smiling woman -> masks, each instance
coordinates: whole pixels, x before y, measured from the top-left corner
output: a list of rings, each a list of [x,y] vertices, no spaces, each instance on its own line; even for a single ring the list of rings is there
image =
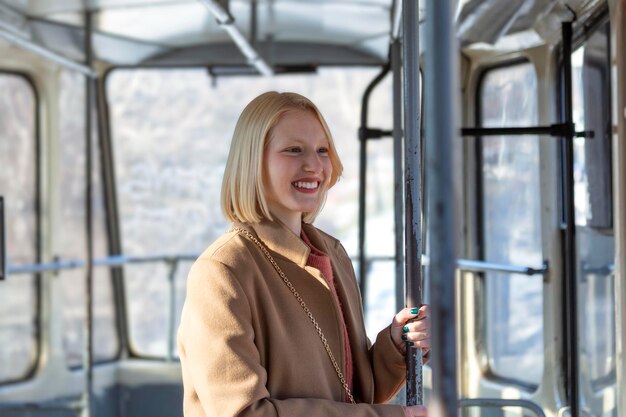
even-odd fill
[[[336,183],[343,169],[324,118],[312,102],[299,94],[269,92],[256,97],[242,112],[234,132],[222,187],[222,206],[225,216],[234,223],[233,228],[210,246],[197,260],[190,271],[178,337],[184,388],[184,410],[186,416],[383,416],[420,416],[426,414],[423,406],[405,407],[383,403],[393,397],[404,384],[406,346],[429,349],[428,308],[406,308],[399,312],[371,345],[366,335],[360,296],[350,259],[339,241],[311,225],[321,209],[328,189]]]

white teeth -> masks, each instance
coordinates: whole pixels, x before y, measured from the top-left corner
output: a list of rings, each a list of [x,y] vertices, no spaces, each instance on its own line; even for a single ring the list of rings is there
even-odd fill
[[[315,189],[318,187],[318,183],[316,182],[307,182],[297,181],[299,182],[294,182],[294,185],[299,188],[311,189]]]

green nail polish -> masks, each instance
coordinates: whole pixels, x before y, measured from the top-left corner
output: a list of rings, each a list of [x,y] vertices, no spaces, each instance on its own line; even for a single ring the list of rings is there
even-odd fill
[[[408,339],[407,335],[402,335],[401,338],[402,336],[402,340],[407,341]]]
[[[414,346],[414,342],[408,342],[407,345],[410,346]]]
[[[404,326],[406,327],[403,327],[403,332],[408,332],[409,330],[408,326]]]
[[[411,314],[417,314],[419,313],[419,309],[417,308],[412,308],[411,310]]]

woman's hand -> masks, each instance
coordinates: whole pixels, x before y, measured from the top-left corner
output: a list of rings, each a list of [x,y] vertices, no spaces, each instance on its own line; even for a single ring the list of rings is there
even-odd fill
[[[394,343],[401,352],[406,353],[406,347],[421,348],[424,356],[430,351],[430,322],[428,317],[429,313],[429,309],[426,304],[419,308],[406,308],[400,311],[394,318],[391,325],[391,336]],[[425,358],[424,363],[427,363]]]
[[[415,406],[403,407],[403,409],[405,417],[427,417],[428,413],[426,407],[421,405],[417,405]]]

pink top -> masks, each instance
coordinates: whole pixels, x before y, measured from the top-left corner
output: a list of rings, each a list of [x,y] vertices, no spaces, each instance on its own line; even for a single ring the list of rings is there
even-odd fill
[[[335,301],[340,310],[345,343],[345,354],[346,362],[344,372],[344,376],[348,386],[352,391],[353,367],[351,349],[345,320],[342,306],[334,283],[334,279],[330,259],[326,254],[314,246],[303,231],[302,229],[301,236],[302,240],[309,246],[311,250],[307,262],[307,266],[310,266],[319,270],[327,281],[332,292]],[[348,397],[345,402],[349,402]]]

